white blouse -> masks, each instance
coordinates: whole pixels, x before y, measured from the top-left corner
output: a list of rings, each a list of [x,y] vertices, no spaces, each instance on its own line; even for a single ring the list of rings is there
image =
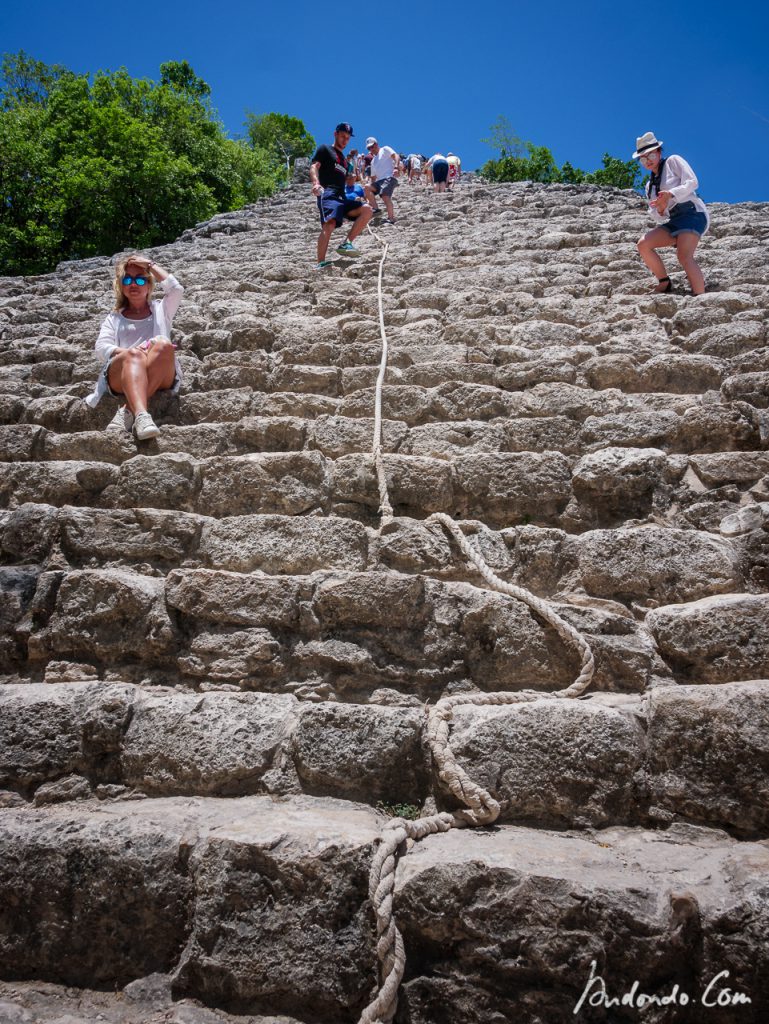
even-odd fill
[[[162,299],[150,301],[151,315],[142,320],[131,320],[118,311],[110,312],[102,323],[99,335],[95,344],[95,350],[106,366],[111,354],[117,349],[129,349],[153,337],[164,337],[170,339],[172,320],[179,306],[184,288],[173,275],[169,275],[158,285],[165,293]],[[90,407],[95,407],[108,389],[104,370],[98,378],[93,392],[85,400]],[[171,393],[178,393],[182,378],[181,366],[175,356],[176,379]]]
[[[698,186],[698,179],[689,164],[680,156],[673,154],[665,158],[659,190],[670,192],[672,197],[664,215],[660,215],[655,208],[649,206],[649,211],[652,218],[658,225],[664,225],[669,219],[676,205],[685,202],[692,202],[697,210],[705,214],[707,222],[705,231],[709,227],[710,219],[707,207],[695,191]],[[657,195],[650,195],[651,182],[647,182],[646,187],[647,200],[655,199]]]
[[[150,304],[151,314],[143,320],[134,320],[125,317],[122,312],[112,311],[103,321],[94,349],[104,363],[116,348],[127,349],[158,335],[169,338],[173,317],[178,309],[184,289],[175,277],[169,274],[158,286],[165,293],[161,301],[154,300]]]

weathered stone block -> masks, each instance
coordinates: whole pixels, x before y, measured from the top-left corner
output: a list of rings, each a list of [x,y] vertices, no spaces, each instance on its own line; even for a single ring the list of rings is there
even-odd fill
[[[76,570],[65,575],[56,594],[53,612],[42,630],[29,636],[29,658],[37,659],[59,656],[109,662],[116,658],[140,659],[149,664],[165,663],[176,646],[176,635],[165,606],[163,581],[126,570]]]
[[[295,1013],[304,1018],[311,1003],[317,1019],[353,1023],[365,1005],[373,979],[373,947],[370,918],[365,906],[369,863],[380,820],[372,810],[346,802],[298,797],[276,802],[259,797],[245,799],[194,854],[192,862],[196,892],[191,938],[175,975],[174,989],[177,995],[190,995],[233,1011]]]
[[[706,683],[725,683],[743,679],[769,678],[769,595],[725,594],[705,598],[685,604],[671,605],[652,610],[645,619],[662,654],[679,682]]]
[[[150,808],[149,804],[112,808],[87,802],[37,810],[4,811],[0,817],[0,887],[5,895],[0,905],[0,958],[5,976],[36,976],[83,986],[121,986],[135,978],[172,968],[182,953],[188,933],[193,883],[184,866],[188,852],[182,840],[183,830],[193,824],[190,813],[179,807],[175,816],[167,804]]]
[[[769,822],[769,680],[723,683],[717,686],[695,685],[656,688],[651,694],[649,713],[649,783],[652,799],[658,806],[695,821],[732,828],[742,835],[765,836]]]
[[[424,715],[420,709],[394,708],[323,703],[302,706],[291,747],[296,769],[305,790],[316,795],[332,795],[372,803],[380,801],[388,805],[403,803],[421,806],[427,791],[427,775],[421,737]]]
[[[424,582],[418,577],[375,572],[351,574],[340,576],[330,575],[318,584],[313,599],[313,607],[322,628],[358,626],[375,626],[383,629],[417,627],[424,623],[428,611],[425,605]]]
[[[293,627],[298,621],[300,600],[309,595],[309,586],[299,578],[285,577],[272,578],[260,575],[246,575],[229,572],[200,569],[196,570],[173,570],[166,579],[165,595],[169,605],[190,616],[204,621],[244,625]]]
[[[644,743],[642,728],[634,719],[631,708],[617,710],[597,702],[539,700],[521,705],[482,707],[462,707],[455,709],[451,745],[456,758],[472,779],[504,804],[503,819],[535,819],[542,823],[601,826],[609,823],[637,821],[641,812],[634,776],[643,763]]]
[[[294,724],[297,701],[289,695],[210,693],[199,695],[167,692],[137,696],[133,715],[123,741],[121,755],[122,781],[146,793],[159,795],[194,794],[236,795],[257,793],[262,789],[261,778],[272,765],[275,756]]]
[[[524,517],[546,523],[555,519],[563,510],[571,496],[571,474],[568,460],[561,453],[549,452],[538,454],[526,452],[515,454],[459,456],[454,463],[454,471],[465,517],[480,519],[496,527],[511,526]]]
[[[708,1012],[730,1024],[758,1024],[769,999],[764,936],[769,925],[766,876],[769,869],[769,851],[764,843],[738,843],[721,833],[684,826],[656,832],[614,827],[589,836],[506,826],[487,834],[457,830],[422,841],[399,863],[394,904],[413,968],[402,990],[400,1012],[414,1024],[443,1024],[450,1004],[452,1024],[485,1024],[496,1019],[564,1024],[596,1011],[586,999],[578,1004],[591,978],[591,960],[610,997],[619,998],[637,982],[636,992],[669,996],[677,983],[696,1011]],[[705,1011],[702,1001],[714,977],[727,970],[709,992],[714,1003],[722,986],[744,994],[753,1002]],[[595,1020],[613,1020],[602,1001]],[[656,1020],[669,1019],[669,1003]],[[594,996],[599,983],[587,991]]]
[[[324,461],[318,452],[298,452],[287,454],[260,454],[215,459],[202,464],[203,482],[200,497],[200,508],[210,515],[221,517],[256,513],[298,515],[323,506],[327,496]]]
[[[624,600],[651,600],[667,603],[678,600],[692,600],[712,594],[738,590],[740,585],[736,554],[730,544],[718,538],[689,531],[651,527],[590,531],[580,538],[578,548],[579,569],[583,585],[588,592],[596,596]]]
[[[365,569],[367,557],[367,537],[365,529],[360,524],[336,517],[243,516],[215,521],[207,520],[202,532],[198,556],[213,568],[244,572],[258,570],[272,574],[291,574],[310,573],[318,569],[336,568],[350,570]]]

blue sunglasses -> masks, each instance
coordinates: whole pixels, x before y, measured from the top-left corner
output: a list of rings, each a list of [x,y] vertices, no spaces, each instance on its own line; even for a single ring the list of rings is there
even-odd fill
[[[128,275],[124,275],[121,281],[123,286],[128,286],[134,283],[138,286],[142,286],[148,283],[147,277],[143,275],[138,275],[134,277]]]

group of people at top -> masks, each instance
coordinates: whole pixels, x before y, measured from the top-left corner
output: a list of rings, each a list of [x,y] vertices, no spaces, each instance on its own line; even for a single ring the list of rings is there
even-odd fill
[[[421,182],[423,173],[436,192],[446,191],[461,176],[461,163],[457,155],[436,153],[429,159],[415,153],[404,156],[389,146],[381,145],[373,135],[366,139],[366,153],[353,149],[346,157],[344,151],[353,136],[352,125],[342,121],[335,127],[333,145],[319,145],[311,161],[310,174],[313,193],[317,199],[321,225],[317,246],[317,269],[322,270],[331,266],[333,261],[327,258],[328,248],[334,228],[349,220],[354,222],[347,238],[337,248],[337,253],[349,257],[360,256],[360,251],[353,243],[373,218],[380,216],[379,199],[383,202],[387,216],[385,223],[393,226],[396,222],[393,198],[400,174],[406,174],[410,183]]]
[[[461,177],[461,159],[450,151],[445,156],[438,152],[429,157],[420,153],[399,154],[400,168],[410,184],[423,182],[434,187],[435,192],[450,190],[453,185]],[[364,153],[352,148],[348,155],[348,171],[357,183],[372,180],[372,164],[375,154],[372,149],[379,144],[373,136],[366,140],[367,151]]]
[[[138,441],[156,438],[160,432],[147,408],[150,397],[160,390],[178,394],[182,378],[175,345],[170,341],[172,321],[184,289],[175,277],[157,263],[138,254],[130,254],[116,263],[114,281],[115,307],[103,322],[95,347],[104,362],[93,393],[86,400],[93,408],[107,392],[122,403],[109,427],[134,433]],[[336,125],[333,146],[319,146],[311,162],[311,181],[322,225],[318,245],[318,267],[327,266],[326,254],[333,229],[348,220],[352,223],[347,239],[336,249],[342,255],[359,256],[353,242],[377,212],[379,197],[385,203],[390,224],[395,222],[392,197],[399,171],[405,171],[413,182],[425,169],[423,159],[414,154],[404,159],[388,146],[380,146],[373,136],[365,141],[370,160],[358,161],[343,154],[354,132],[347,122]],[[637,138],[634,156],[651,174],[645,187],[649,212],[656,225],[637,242],[638,252],[657,281],[652,291],[665,294],[673,287],[657,249],[674,247],[695,296],[705,292],[704,277],[694,257],[699,240],[709,227],[709,213],[696,191],[699,183],[690,165],[679,155],[663,156],[662,144],[651,131]],[[441,163],[449,160],[437,153],[430,161],[431,180],[437,186],[450,180]],[[162,299],[152,299],[156,285],[163,291]]]

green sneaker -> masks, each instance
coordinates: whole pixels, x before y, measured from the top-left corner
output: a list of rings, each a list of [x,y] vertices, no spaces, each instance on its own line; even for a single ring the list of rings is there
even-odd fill
[[[342,256],[355,257],[360,256],[361,254],[360,250],[355,247],[349,240],[346,240],[337,247],[336,252]]]
[[[323,260],[318,263],[314,269],[317,270],[322,270],[332,266],[334,261],[330,260]]]

